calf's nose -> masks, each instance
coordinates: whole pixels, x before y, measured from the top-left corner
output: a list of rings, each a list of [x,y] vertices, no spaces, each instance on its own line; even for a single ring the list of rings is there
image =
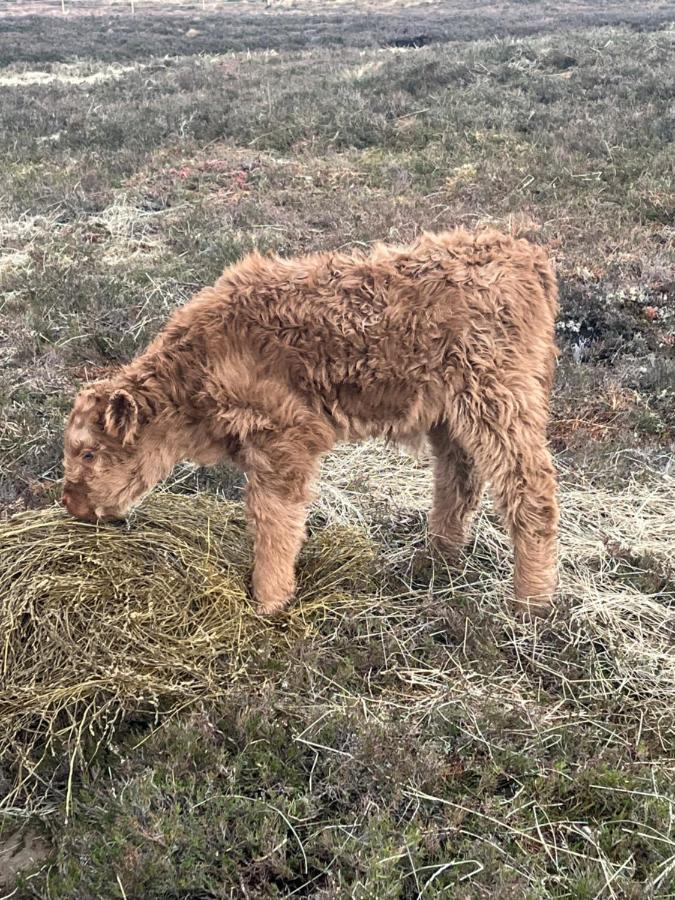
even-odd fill
[[[65,490],[61,499],[62,504],[73,517],[90,522],[97,520],[87,501],[83,498],[76,494],[72,494]]]

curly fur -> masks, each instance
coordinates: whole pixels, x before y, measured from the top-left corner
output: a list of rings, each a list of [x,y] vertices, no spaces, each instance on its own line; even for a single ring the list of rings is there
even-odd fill
[[[545,436],[555,356],[554,336],[557,290],[553,268],[541,248],[491,230],[474,233],[461,230],[424,235],[408,246],[375,245],[370,252],[329,252],[291,259],[250,254],[176,312],[148,349],[107,381],[86,387],[77,398],[66,433],[64,502],[75,515],[92,519],[122,515],[182,458],[209,465],[228,457],[248,473],[247,509],[255,540],[254,591],[262,611],[282,609],[294,592],[294,564],[303,539],[306,510],[320,458],[338,442],[378,435],[395,441],[413,441],[428,435],[435,460],[435,485],[429,528],[440,548],[452,556],[464,545],[470,520],[487,481],[515,548],[515,598],[529,609],[544,609],[550,603],[556,584],[555,548],[558,517],[555,475]]]

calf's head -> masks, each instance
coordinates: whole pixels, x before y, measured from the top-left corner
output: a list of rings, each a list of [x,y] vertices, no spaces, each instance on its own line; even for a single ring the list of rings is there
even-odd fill
[[[61,502],[73,516],[89,521],[122,518],[134,506],[167,471],[165,455],[158,445],[156,430],[152,421],[154,411],[148,401],[130,388],[117,386],[111,382],[99,382],[82,390],[76,399],[66,429],[64,447],[64,488]]]

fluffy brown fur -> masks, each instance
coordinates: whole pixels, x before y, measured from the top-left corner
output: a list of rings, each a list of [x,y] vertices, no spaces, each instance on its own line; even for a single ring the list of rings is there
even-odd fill
[[[555,475],[546,440],[548,401],[555,359],[554,335],[557,289],[553,268],[541,249],[496,231],[425,234],[408,246],[375,245],[370,252],[324,253],[293,259],[250,255],[224,272],[215,286],[204,289],[174,315],[149,348],[110,379],[85,388],[76,399],[66,432],[64,505],[76,516],[91,519],[122,516],[183,458],[207,465],[229,458],[248,473],[247,508],[254,535],[255,557],[253,589],[261,610],[269,612],[283,608],[294,593],[294,565],[303,539],[306,510],[320,458],[339,440],[356,440],[375,435],[406,442],[428,436],[435,459],[435,486],[429,528],[441,549],[452,556],[464,545],[470,520],[487,481],[515,548],[515,598],[528,609],[546,609],[556,585],[555,547],[558,518]]]

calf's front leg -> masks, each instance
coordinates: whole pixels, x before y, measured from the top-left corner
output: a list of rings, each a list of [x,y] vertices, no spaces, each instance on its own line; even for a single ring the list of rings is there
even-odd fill
[[[247,489],[247,511],[254,538],[254,566],[252,580],[253,592],[261,613],[269,614],[283,609],[295,593],[295,564],[305,536],[305,522],[308,497],[295,498],[280,490],[267,484],[265,479],[253,476]]]

